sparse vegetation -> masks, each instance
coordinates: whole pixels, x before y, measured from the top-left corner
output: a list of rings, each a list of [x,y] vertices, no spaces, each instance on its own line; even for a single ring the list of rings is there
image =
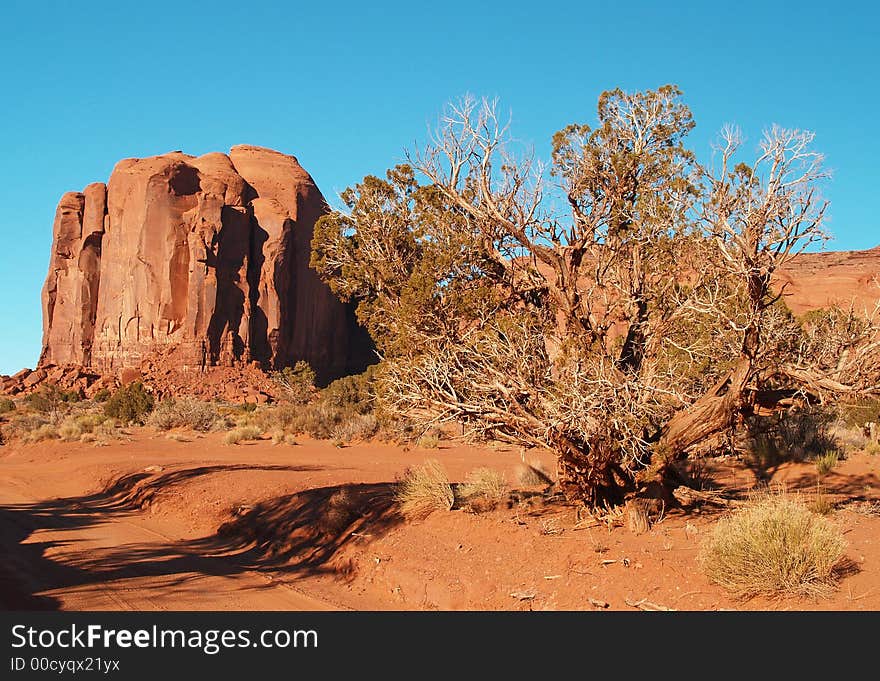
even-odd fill
[[[398,486],[396,497],[401,513],[406,517],[413,519],[420,519],[426,517],[435,511],[449,511],[453,506],[455,498],[453,490],[445,471],[437,460],[428,460],[424,464],[411,467],[406,470]]]
[[[261,439],[263,432],[258,426],[241,426],[230,431],[225,435],[224,440],[225,444],[230,445],[238,444],[243,441],[251,441]]]
[[[307,404],[312,398],[315,387],[316,374],[307,362],[299,361],[292,367],[286,367],[272,374],[273,381],[281,388],[287,400],[294,404]]]
[[[24,398],[24,402],[27,407],[37,412],[51,415],[53,418],[66,409],[71,404],[79,401],[79,394],[73,391],[66,391],[54,384],[44,384],[37,390],[29,394]]]
[[[6,398],[0,398],[0,414],[5,414],[14,411],[16,407],[14,401],[10,399]]]
[[[494,509],[507,498],[508,488],[506,478],[503,473],[489,468],[479,468],[470,472],[463,483],[455,490],[462,503],[475,512],[482,512]]]
[[[137,381],[118,389],[104,404],[104,413],[108,416],[115,418],[125,424],[132,423],[143,423],[145,418],[152,410],[154,406],[154,399],[141,382]]]
[[[49,423],[44,423],[35,429],[25,434],[24,438],[25,442],[35,443],[50,439],[57,439],[59,435],[57,428],[53,425]]]
[[[96,392],[92,398],[94,402],[102,403],[107,401],[111,396],[111,391],[105,387],[100,389]]]
[[[825,476],[831,472],[838,464],[840,459],[840,455],[837,451],[831,450],[833,451],[828,451],[816,457],[814,461],[817,471],[817,473],[820,478]]]
[[[440,440],[438,435],[432,433],[430,434],[425,434],[418,438],[416,445],[424,449],[437,449],[439,445]]]
[[[717,523],[702,547],[699,560],[702,568],[711,581],[720,585],[739,598],[758,596],[812,596],[825,594],[836,582],[836,570],[841,565],[846,547],[842,533],[831,521],[815,514],[798,498],[785,494],[776,494],[757,498]]]
[[[164,400],[152,411],[145,423],[161,431],[166,431],[176,428],[188,428],[196,431],[207,432],[213,428],[219,417],[217,409],[213,404],[189,398]]]
[[[349,415],[332,429],[331,434],[332,439],[346,444],[358,440],[366,440],[374,436],[378,430],[379,426],[377,418],[372,414],[362,414],[354,413]]]

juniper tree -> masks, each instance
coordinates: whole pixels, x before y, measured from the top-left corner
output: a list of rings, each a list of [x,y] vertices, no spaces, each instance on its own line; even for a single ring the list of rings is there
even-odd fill
[[[701,168],[684,142],[694,122],[676,87],[630,94],[619,90],[604,93],[598,101],[597,126],[570,125],[554,135],[550,169],[515,145],[493,102],[468,98],[449,105],[430,142],[381,178],[369,176],[341,196],[348,210],[326,214],[316,225],[311,263],[341,299],[358,302],[357,317],[369,329],[384,360],[376,389],[381,408],[424,425],[453,420],[464,424],[469,434],[549,448],[558,456],[560,482],[568,495],[592,504],[618,502],[652,478],[665,479],[672,461],[753,411],[757,403],[773,405],[809,390],[812,394],[877,391],[877,348],[874,323],[865,322],[853,333],[836,335],[835,352],[846,354],[845,366],[831,367],[821,325],[805,326],[782,310],[771,284],[775,270],[808,245],[822,239],[826,205],[817,192],[825,173],[809,133],[770,128],[749,166],[742,162],[741,137],[731,129],[721,133],[716,170]]]

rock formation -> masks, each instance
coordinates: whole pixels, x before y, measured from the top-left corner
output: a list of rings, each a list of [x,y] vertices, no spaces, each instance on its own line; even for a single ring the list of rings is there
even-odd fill
[[[794,314],[799,315],[811,310],[831,307],[848,308],[852,306],[858,314],[871,313],[880,300],[880,246],[868,250],[858,251],[834,251],[815,253],[803,253],[795,256],[776,276],[776,287],[783,287],[783,298]]]
[[[370,359],[370,340],[356,323],[350,306],[343,305],[308,266],[314,222],[329,208],[314,182],[294,157],[267,149],[245,145],[233,147],[229,155],[214,152],[197,158],[177,151],[149,158],[120,160],[106,185],[92,184],[81,193],[64,194],[56,213],[49,271],[43,291],[44,334],[40,365],[78,365],[106,373],[158,363],[180,369],[201,370],[210,367],[256,365],[268,370],[307,360],[323,382],[363,368]]]

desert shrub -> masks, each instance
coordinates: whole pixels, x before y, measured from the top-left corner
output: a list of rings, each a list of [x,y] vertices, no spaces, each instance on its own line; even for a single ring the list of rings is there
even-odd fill
[[[225,444],[229,445],[238,444],[239,442],[256,440],[262,438],[262,430],[255,426],[242,426],[230,431],[226,434],[224,440]]]
[[[93,397],[93,401],[102,403],[107,401],[111,397],[111,393],[109,389],[105,387],[100,389],[95,393]]]
[[[7,442],[14,439],[21,439],[26,440],[28,435],[32,432],[49,423],[49,417],[45,414],[22,411],[20,410],[10,416],[8,423],[3,425],[4,438]]]
[[[415,519],[426,517],[435,510],[450,510],[454,503],[454,493],[444,469],[436,460],[430,460],[421,465],[408,468],[398,486],[396,497],[401,513],[408,518]]]
[[[316,375],[314,371],[306,361],[299,361],[292,367],[285,367],[281,370],[272,373],[272,379],[284,394],[287,400],[295,404],[305,404],[311,400],[314,389]]]
[[[846,544],[840,529],[827,519],[816,515],[800,500],[784,494],[756,498],[726,518],[718,521],[702,546],[699,561],[705,575],[737,597],[816,595],[825,593],[836,583],[836,570],[843,560]]]
[[[345,416],[343,420],[334,427],[331,432],[331,439],[342,443],[346,443],[357,440],[365,440],[370,438],[375,435],[379,428],[378,421],[374,415],[353,413]]]
[[[254,412],[257,408],[257,403],[249,403],[247,402],[240,405],[241,410],[245,412]]]
[[[147,424],[161,431],[165,431],[180,427],[189,428],[196,431],[206,432],[211,430],[219,417],[216,407],[210,403],[188,398],[163,400],[150,414],[146,421]]]
[[[329,439],[333,437],[334,430],[344,421],[345,417],[343,412],[324,403],[320,402],[307,405],[290,416],[292,418],[286,419],[288,427],[292,432],[306,434],[316,439]]]
[[[375,378],[375,365],[371,365],[366,371],[360,374],[343,377],[334,381],[321,391],[320,400],[330,406],[343,411],[361,414],[366,414],[372,412],[375,396],[374,392]]]
[[[416,444],[420,447],[426,449],[437,449],[439,445],[440,440],[438,435],[434,434],[424,434],[417,440]]]
[[[463,483],[459,485],[456,491],[461,501],[474,511],[479,512],[491,510],[498,506],[507,496],[508,489],[506,479],[503,473],[489,468],[479,468],[470,472]]]
[[[74,391],[66,391],[54,384],[45,384],[37,390],[31,393],[24,398],[24,403],[31,409],[41,413],[52,414],[56,414],[64,409],[70,404],[77,402],[80,398],[78,393]]]
[[[92,434],[96,429],[110,418],[103,414],[89,412],[82,414],[68,416],[61,424],[58,428],[58,435],[62,440],[69,441],[80,440],[83,434]]]
[[[147,414],[154,408],[154,398],[146,390],[141,382],[134,382],[117,390],[106,402],[104,406],[105,415],[118,419],[124,423],[142,423]]]
[[[870,455],[875,455],[880,454],[880,443],[874,442],[868,442],[864,448],[864,452]]]
[[[13,400],[6,398],[0,398],[0,414],[3,414],[11,412],[15,410],[15,403]]]
[[[83,433],[82,429],[79,426],[73,419],[66,419],[57,429],[58,436],[65,441],[72,441],[79,440]]]
[[[49,423],[46,423],[29,432],[23,437],[26,442],[34,443],[43,441],[49,439],[57,439],[59,434],[55,426]]]
[[[880,399],[876,398],[865,398],[860,400],[841,402],[838,406],[838,412],[842,421],[848,426],[855,428],[863,428],[867,423],[874,422],[880,422]]]

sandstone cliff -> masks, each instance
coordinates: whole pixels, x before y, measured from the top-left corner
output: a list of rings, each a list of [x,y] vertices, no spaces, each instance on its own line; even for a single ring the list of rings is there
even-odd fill
[[[106,185],[92,184],[81,193],[65,193],[56,212],[49,270],[43,292],[44,334],[40,365],[80,365],[104,373],[159,364],[187,369],[256,364],[264,368],[278,368],[303,359],[312,364],[322,382],[364,367],[369,360],[369,337],[356,325],[351,308],[339,302],[308,266],[314,222],[327,210],[326,202],[310,176],[293,157],[267,149],[244,145],[234,147],[229,154],[211,153],[197,158],[177,151],[149,158],[120,160]]]
[[[803,253],[795,256],[776,277],[776,287],[783,287],[783,297],[790,309],[798,315],[811,310],[831,307],[848,308],[852,305],[859,314],[870,313],[880,301],[880,246],[865,251],[833,251],[818,253]]]

